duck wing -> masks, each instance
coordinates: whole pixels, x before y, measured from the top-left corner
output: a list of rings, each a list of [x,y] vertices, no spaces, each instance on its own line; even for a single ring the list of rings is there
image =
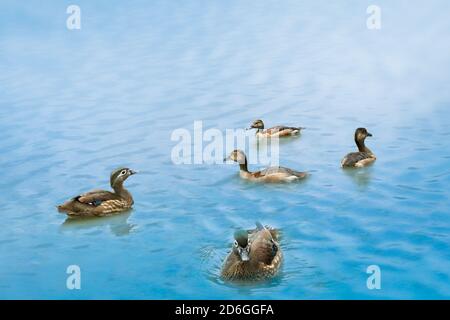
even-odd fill
[[[278,166],[273,166],[275,167],[270,167],[260,171],[254,173],[255,178],[260,178],[271,175],[281,174],[285,174],[291,176],[296,176],[300,178],[302,178],[306,176],[306,172],[301,172],[287,168]]]
[[[250,231],[250,235],[251,247],[250,253],[251,259],[257,261],[262,262],[267,265],[270,265],[279,250],[279,245],[272,235],[277,235],[276,230],[270,230],[263,227],[262,229],[258,226],[257,230]]]
[[[276,241],[278,241],[279,235],[279,230],[271,227],[267,225],[265,226],[264,226],[258,221],[255,222],[256,226],[256,229],[252,230],[248,230],[248,232],[250,235],[254,234],[258,231],[266,229],[267,230],[271,233],[272,238]]]
[[[271,134],[282,131],[286,130],[295,131],[299,131],[303,128],[301,127],[300,127],[280,126],[282,125],[278,126],[276,126],[266,129],[267,132]]]
[[[347,154],[343,159],[342,158],[341,165],[344,167],[350,167],[355,166],[356,163],[360,161],[365,159],[370,158],[370,154],[365,152],[355,152]]]
[[[269,128],[265,130],[265,133],[269,135],[287,136],[290,135],[299,133],[303,128],[301,127],[278,126],[276,126],[274,127],[270,128]]]
[[[100,205],[105,201],[112,200],[116,200],[120,198],[115,194],[111,192],[102,190],[93,190],[95,191],[88,192],[80,195],[74,198],[74,200],[78,201],[84,204],[92,205],[96,207]]]
[[[94,214],[95,210],[103,204],[105,204],[112,200],[120,200],[120,197],[112,192],[100,190],[96,190],[94,191],[88,192],[77,196],[57,207],[60,212],[64,212],[73,215],[85,215]]]

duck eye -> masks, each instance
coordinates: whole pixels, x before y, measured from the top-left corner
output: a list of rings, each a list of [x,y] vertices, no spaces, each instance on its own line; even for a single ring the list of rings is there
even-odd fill
[[[122,170],[121,173],[121,175],[124,175],[128,172],[126,170]]]
[[[237,241],[235,239],[234,244],[234,246],[237,247],[239,246]]]

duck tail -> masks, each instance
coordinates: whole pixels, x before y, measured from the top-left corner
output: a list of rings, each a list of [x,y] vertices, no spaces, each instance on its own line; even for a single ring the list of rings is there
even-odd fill
[[[255,223],[258,230],[263,230],[266,228],[258,221],[255,222]]]
[[[75,199],[72,199],[60,205],[55,206],[60,213],[66,213],[70,211],[72,211],[73,207],[73,203]]]
[[[308,173],[306,172],[298,172],[298,170],[295,174],[298,178],[303,179],[308,177]]]

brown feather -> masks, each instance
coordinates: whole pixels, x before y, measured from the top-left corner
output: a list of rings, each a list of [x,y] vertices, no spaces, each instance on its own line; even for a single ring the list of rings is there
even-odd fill
[[[300,133],[302,128],[300,127],[294,127],[280,126],[277,126],[257,132],[257,135],[268,137],[285,137],[299,134]]]
[[[275,275],[278,271],[281,265],[282,259],[282,252],[278,242],[278,231],[274,230],[270,230],[266,228],[261,230],[256,229],[249,231],[249,240],[250,244],[249,261],[242,261],[232,250],[228,255],[222,270],[222,278],[229,280],[261,280]]]
[[[366,137],[373,135],[369,133],[368,134],[367,129],[363,128],[356,128],[354,136],[354,141],[358,148],[358,152],[353,152],[346,155],[341,161],[341,166],[345,168],[350,167],[363,167],[366,165],[371,163],[377,159],[370,149],[366,147],[365,142]]]
[[[134,172],[126,168],[121,168],[112,172],[110,179],[114,192],[102,190],[96,190],[79,195],[61,205],[57,206],[58,212],[65,213],[71,217],[92,216],[104,216],[109,215],[127,210],[131,208],[134,202],[130,193],[123,187],[123,183],[129,175],[134,174]],[[119,176],[119,174],[125,170],[129,174]]]

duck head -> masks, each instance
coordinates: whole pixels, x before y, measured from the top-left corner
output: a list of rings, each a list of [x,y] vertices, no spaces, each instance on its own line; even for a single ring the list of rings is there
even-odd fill
[[[137,172],[128,168],[118,168],[111,173],[110,180],[110,184],[113,189],[116,186],[121,185],[126,179],[132,175],[136,174]]]
[[[365,137],[371,137],[372,135],[372,134],[368,132],[366,128],[357,128],[355,132],[355,141],[363,141],[367,138]]]
[[[250,129],[264,129],[264,124],[262,120],[258,119],[258,120],[253,121],[252,126],[251,124]]]
[[[250,260],[250,244],[248,240],[248,235],[247,231],[243,230],[239,230],[234,233],[234,237],[233,252],[241,261],[245,262]]]
[[[246,157],[245,153],[241,150],[233,150],[228,157],[224,159],[224,163],[225,162],[229,160],[236,162],[240,164],[245,164],[246,162]]]

